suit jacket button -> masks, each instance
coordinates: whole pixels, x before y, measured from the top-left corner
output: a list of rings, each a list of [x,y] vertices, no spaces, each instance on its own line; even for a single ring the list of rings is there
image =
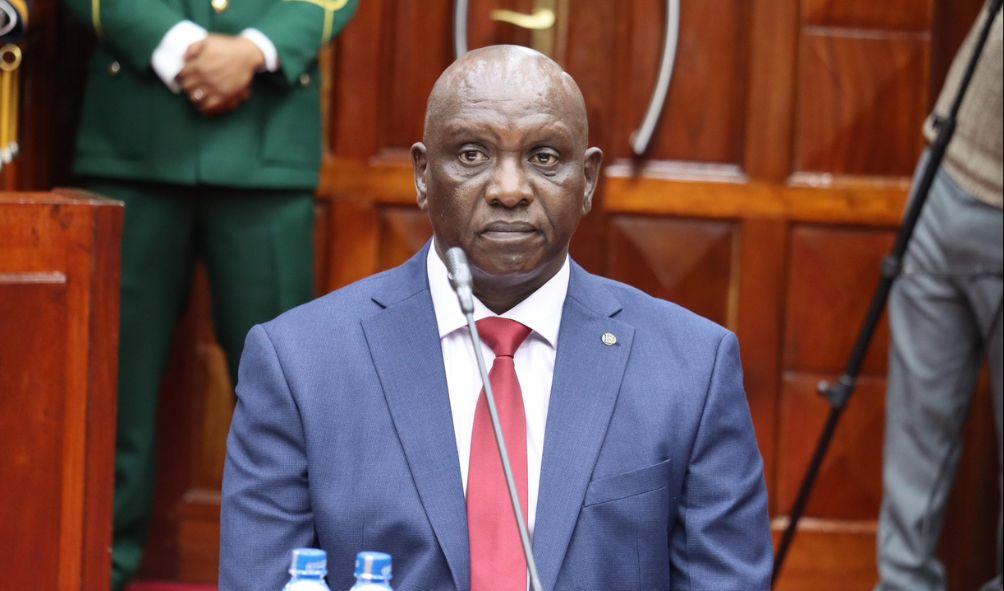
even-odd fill
[[[114,76],[120,73],[121,67],[119,61],[112,61],[109,65],[107,70],[109,75]]]
[[[301,86],[305,87],[309,86],[311,82],[311,78],[309,74],[304,73],[299,76],[299,82]]]
[[[213,9],[217,14],[221,14],[228,9],[230,4],[228,0],[211,0],[211,5]]]

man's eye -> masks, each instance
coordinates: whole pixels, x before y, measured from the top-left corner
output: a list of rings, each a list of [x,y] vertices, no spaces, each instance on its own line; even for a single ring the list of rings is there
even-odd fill
[[[461,161],[468,163],[477,163],[487,161],[487,156],[483,151],[472,149],[467,150],[463,150],[460,154]]]
[[[539,152],[531,155],[531,161],[536,164],[545,166],[549,166],[555,164],[558,159],[556,155],[552,153],[546,152]]]

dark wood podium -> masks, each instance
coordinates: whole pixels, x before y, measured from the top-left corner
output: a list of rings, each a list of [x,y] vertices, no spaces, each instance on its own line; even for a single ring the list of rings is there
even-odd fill
[[[0,193],[0,549],[0,571],[5,589],[101,590],[109,587],[118,341],[120,252],[123,211],[122,204],[83,193],[57,190],[51,193]]]

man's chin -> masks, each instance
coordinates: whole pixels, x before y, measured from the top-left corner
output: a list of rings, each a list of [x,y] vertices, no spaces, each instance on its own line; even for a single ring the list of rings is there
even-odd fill
[[[543,262],[539,257],[534,257],[518,254],[513,254],[509,256],[479,257],[472,259],[472,272],[476,279],[486,280],[496,284],[514,284],[524,282],[542,272]]]

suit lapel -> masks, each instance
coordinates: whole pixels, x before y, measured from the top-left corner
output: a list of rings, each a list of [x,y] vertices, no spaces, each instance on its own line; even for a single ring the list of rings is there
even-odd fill
[[[470,578],[468,533],[465,502],[459,470],[459,465],[441,348],[433,305],[428,290],[424,264],[428,246],[398,271],[402,277],[373,298],[377,303],[387,306],[385,310],[363,321],[364,334],[394,423],[425,511],[449,565],[457,590],[468,590]]]
[[[616,401],[632,342],[634,328],[610,317],[621,308],[606,288],[577,265],[573,263],[568,294],[563,310],[546,430],[533,543],[539,574],[545,589],[553,588],[580,511],[586,490]],[[616,336],[616,344],[606,345],[603,339],[605,332]]]

